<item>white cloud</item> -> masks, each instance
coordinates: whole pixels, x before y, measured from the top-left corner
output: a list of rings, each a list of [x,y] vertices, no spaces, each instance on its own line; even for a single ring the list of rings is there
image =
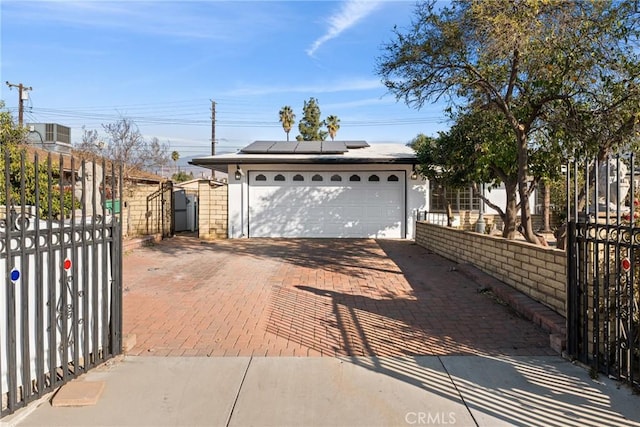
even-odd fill
[[[67,1],[27,2],[13,3],[8,6],[3,5],[3,13],[15,20],[35,27],[43,23],[57,23],[65,27],[87,28],[94,32],[98,31],[113,30],[120,34],[133,33],[189,39],[207,39],[231,42],[240,38],[250,39],[251,29],[269,27],[278,24],[278,16],[265,7],[255,7],[238,9],[233,3],[228,2],[154,1],[103,1],[99,0]],[[236,30],[243,27],[241,33]]]
[[[318,49],[326,42],[337,37],[343,32],[353,26],[376,9],[380,5],[381,1],[353,0],[347,0],[342,6],[340,10],[328,18],[328,28],[325,34],[316,40],[306,52],[309,56],[313,56]]]

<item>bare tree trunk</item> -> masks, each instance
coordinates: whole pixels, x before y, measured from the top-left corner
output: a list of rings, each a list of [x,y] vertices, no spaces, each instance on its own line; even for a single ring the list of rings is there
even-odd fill
[[[529,195],[527,182],[528,172],[528,163],[527,140],[526,134],[522,129],[517,133],[518,143],[518,192],[520,200],[520,209],[521,231],[526,240],[531,243],[539,245],[541,244],[540,240],[533,230],[531,214],[529,206]]]
[[[517,189],[517,182],[505,182],[506,203],[505,212],[503,219],[504,225],[502,236],[507,239],[514,239],[517,231],[517,199],[516,195]]]
[[[447,219],[447,227],[452,227],[453,223],[453,218],[451,204],[448,202],[445,191],[445,187],[441,184],[438,184],[439,192],[441,203],[445,208],[446,215]]]
[[[453,225],[453,215],[452,210],[451,203],[447,201],[446,204],[447,224],[448,227],[452,227]]]

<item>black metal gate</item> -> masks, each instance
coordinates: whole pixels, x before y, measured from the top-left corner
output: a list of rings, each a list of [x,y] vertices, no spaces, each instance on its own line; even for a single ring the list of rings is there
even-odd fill
[[[567,348],[569,355],[591,366],[594,372],[600,372],[614,378],[628,382],[633,388],[640,389],[640,323],[639,296],[640,274],[640,203],[638,199],[634,155],[628,155],[597,161],[577,161],[567,165],[567,209],[568,223],[567,241],[568,271],[567,307],[568,339]]]
[[[121,218],[107,208],[117,204],[122,193],[121,168],[104,162],[75,161],[68,156],[44,154],[39,158],[37,152],[24,146],[3,146],[0,152],[0,259],[4,284],[0,289],[0,394],[2,401],[0,416],[4,416],[51,391],[122,351],[122,259]]]
[[[147,234],[160,234],[162,238],[174,236],[175,232],[175,221],[173,205],[173,185],[171,181],[161,183],[158,190],[147,196]]]

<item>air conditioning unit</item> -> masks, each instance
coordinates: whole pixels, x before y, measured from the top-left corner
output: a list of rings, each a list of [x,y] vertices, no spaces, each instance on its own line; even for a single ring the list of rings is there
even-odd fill
[[[71,130],[69,127],[54,123],[32,123],[27,125],[30,132],[38,134],[42,143],[51,143],[71,145]]]

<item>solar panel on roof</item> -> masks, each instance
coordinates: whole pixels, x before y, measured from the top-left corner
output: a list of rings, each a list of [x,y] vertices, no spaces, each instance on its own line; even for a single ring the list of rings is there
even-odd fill
[[[269,149],[275,143],[272,141],[256,141],[240,150],[241,152],[251,154],[262,154],[267,153]]]
[[[299,143],[297,142],[277,142],[272,145],[268,151],[268,153],[273,154],[277,153],[288,154],[293,154],[296,148]]]
[[[298,143],[296,150],[295,148],[295,153],[304,154],[318,154],[322,153],[322,141],[302,141]]]
[[[353,149],[369,147],[369,144],[365,141],[345,141],[344,143],[348,149]]]
[[[256,141],[241,149],[240,152],[246,154],[344,154],[351,148],[361,148],[370,146],[364,141],[295,141],[291,142],[285,141]]]
[[[342,154],[348,151],[346,146],[343,142],[329,141],[322,141],[322,154]]]

